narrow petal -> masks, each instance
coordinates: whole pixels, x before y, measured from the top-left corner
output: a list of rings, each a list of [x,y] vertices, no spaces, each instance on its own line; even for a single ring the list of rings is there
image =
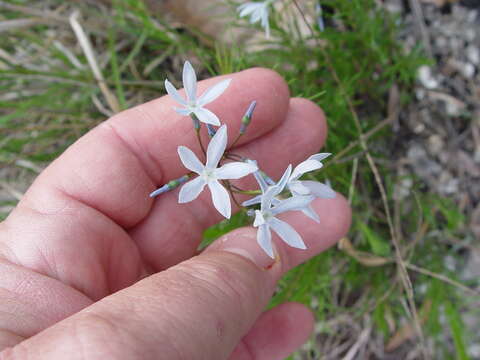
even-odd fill
[[[312,160],[308,159],[296,166],[292,173],[290,177],[290,181],[295,180],[299,178],[305,173],[312,171],[317,170],[323,167],[323,165],[320,161]]]
[[[276,192],[275,196],[276,195],[282,192],[284,189],[289,180],[290,176],[291,178],[292,165],[289,165],[282,176],[282,177],[274,187],[276,187],[277,194]]]
[[[323,160],[331,155],[331,153],[318,153],[309,157],[310,160],[322,161]]]
[[[311,206],[312,205],[307,205],[302,211],[305,215],[314,220],[315,222],[320,223],[320,219],[318,215],[315,211]]]
[[[218,179],[239,179],[258,170],[258,167],[253,164],[246,163],[240,162],[233,162],[224,165],[221,167],[215,170],[215,174]]]
[[[184,166],[188,169],[198,174],[202,173],[204,169],[204,166],[193,152],[188,148],[184,146],[179,146],[177,150],[177,151]]]
[[[257,233],[257,241],[260,246],[266,253],[266,254],[272,258],[274,258],[274,253],[273,249],[272,244],[271,234],[269,226],[266,224],[259,226]]]
[[[256,227],[260,226],[266,223],[262,212],[258,210],[256,210],[255,213],[255,217],[254,221],[253,226]]]
[[[192,112],[192,111],[186,108],[174,108],[175,111],[180,114],[184,116],[189,116]]]
[[[207,184],[211,192],[212,197],[212,201],[215,207],[225,218],[229,219],[231,216],[231,208],[230,197],[228,191],[217,181],[212,181]]]
[[[262,199],[262,195],[258,195],[250,199],[243,202],[242,205],[242,206],[246,207],[251,206],[256,204],[260,204]]]
[[[228,87],[230,85],[231,79],[226,79],[217,84],[214,85],[206,90],[198,100],[197,103],[198,106],[203,106],[213,101],[221,95]]]
[[[258,171],[254,173],[254,176],[260,186],[262,193],[266,193],[265,192],[268,187],[268,185],[265,180],[261,173]]]
[[[227,126],[223,124],[217,131],[213,138],[211,139],[207,149],[207,158],[206,167],[210,169],[215,169],[223,155],[227,145],[228,137],[227,130]]]
[[[333,190],[328,186],[322,183],[314,181],[301,181],[302,184],[310,190],[311,194],[318,198],[331,199],[336,197],[336,192]]]
[[[315,196],[294,196],[284,200],[281,200],[278,204],[274,206],[271,211],[275,215],[288,211],[294,211],[303,210],[307,206],[314,200]]]
[[[303,181],[292,181],[288,183],[288,187],[292,194],[293,195],[309,195],[310,193],[310,189],[303,185],[302,182]]]
[[[242,17],[247,16],[251,14],[257,10],[261,4],[257,3],[247,3],[240,5],[237,9],[238,12],[239,10],[239,16]]]
[[[169,81],[167,78],[165,81],[165,88],[168,94],[178,103],[185,106],[187,105],[187,102],[183,99],[175,88]]]
[[[263,210],[267,210],[271,208],[272,202],[274,198],[274,196],[278,195],[277,187],[275,186],[271,186],[267,188],[266,192],[262,195],[261,200],[261,209]]]
[[[268,223],[273,230],[277,233],[282,240],[290,246],[296,248],[302,249],[306,249],[306,246],[301,237],[296,231],[296,230],[287,223],[275,218],[271,218]]]
[[[221,124],[219,119],[214,113],[207,109],[203,108],[199,108],[194,111],[194,113],[200,121],[204,123],[209,124],[216,126],[220,126]]]
[[[183,85],[185,89],[188,99],[188,100],[192,101],[196,101],[197,83],[197,78],[194,70],[190,62],[186,61],[183,68]]]
[[[184,184],[180,190],[178,203],[184,203],[189,202],[197,198],[204,188],[206,184],[206,182],[200,177],[198,177]]]

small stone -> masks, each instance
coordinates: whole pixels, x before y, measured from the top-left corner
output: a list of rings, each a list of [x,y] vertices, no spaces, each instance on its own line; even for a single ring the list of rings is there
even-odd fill
[[[428,146],[430,151],[433,155],[437,155],[441,152],[444,147],[444,142],[441,137],[440,135],[436,134],[432,135],[428,138]]]
[[[418,78],[421,83],[425,88],[430,89],[434,89],[438,87],[439,86],[439,82],[433,77],[431,68],[428,66],[424,65],[419,68],[418,73]]]
[[[474,64],[476,65],[480,64],[480,51],[478,47],[471,45],[466,49],[466,55],[469,61]]]

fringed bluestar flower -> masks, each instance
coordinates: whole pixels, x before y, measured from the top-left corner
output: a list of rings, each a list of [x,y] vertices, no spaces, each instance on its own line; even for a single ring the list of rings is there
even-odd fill
[[[178,103],[183,106],[180,108],[175,108],[175,111],[180,114],[186,116],[190,116],[194,115],[200,122],[217,126],[221,125],[219,118],[214,113],[209,110],[204,108],[205,105],[215,100],[226,90],[232,79],[227,79],[220,82],[207,89],[201,96],[197,98],[197,78],[194,70],[190,62],[186,61],[183,68],[183,84],[186,94],[186,99],[182,98],[173,85],[166,78],[165,83],[165,87],[168,94]]]
[[[178,152],[181,160],[185,167],[199,175],[198,177],[186,183],[181,189],[179,195],[179,203],[184,203],[189,202],[197,198],[207,184],[208,185],[214,206],[224,217],[231,218],[231,204],[228,191],[220,184],[219,180],[228,179],[239,179],[258,170],[258,167],[254,163],[238,162],[234,162],[228,163],[218,168],[217,167],[224,154],[227,144],[227,126],[223,125],[218,130],[209,143],[207,150],[207,156],[206,165],[203,165],[197,157],[191,150],[184,146],[178,146]]]
[[[276,218],[278,214],[288,211],[300,210],[306,207],[314,198],[313,196],[298,196],[289,198],[285,200],[279,200],[274,198],[284,190],[293,169],[290,164],[282,177],[276,185],[270,186],[262,189],[261,204],[260,210],[255,210],[255,218],[253,226],[258,228],[257,237],[257,241],[262,248],[270,257],[274,258],[274,255],[271,236],[271,230],[277,233],[280,238],[291,247],[302,249],[307,249],[301,237],[294,228],[287,223]]]
[[[260,21],[261,26],[265,29],[266,37],[269,38],[270,36],[269,11],[269,5],[275,0],[268,0],[260,2],[250,2],[240,5],[237,9],[240,17],[250,16],[250,23],[253,24]]]

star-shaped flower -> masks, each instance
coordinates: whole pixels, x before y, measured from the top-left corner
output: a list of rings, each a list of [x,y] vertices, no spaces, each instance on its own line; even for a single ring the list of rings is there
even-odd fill
[[[201,122],[217,126],[221,126],[220,121],[216,115],[209,110],[204,108],[205,105],[215,100],[226,90],[232,79],[227,79],[220,82],[207,89],[201,96],[197,98],[197,78],[194,70],[189,61],[186,61],[183,68],[183,84],[186,94],[186,99],[182,98],[173,85],[166,78],[165,83],[165,87],[168,94],[178,103],[183,106],[180,108],[175,108],[175,111],[180,114],[185,116],[189,116],[192,114]]]
[[[261,2],[250,2],[240,5],[237,9],[240,17],[250,16],[250,23],[252,24],[260,21],[261,26],[265,29],[266,37],[269,38],[270,36],[269,13],[269,5],[275,0],[268,0]]]
[[[277,233],[282,240],[290,246],[301,249],[307,249],[301,237],[294,228],[287,223],[276,218],[276,215],[288,211],[297,210],[301,210],[307,206],[314,198],[313,196],[295,196],[282,201],[274,198],[283,191],[291,174],[292,168],[290,164],[279,182],[275,185],[266,188],[262,187],[261,206],[260,210],[255,210],[255,218],[253,226],[258,227],[257,236],[257,242],[270,257],[274,258],[271,235],[271,230]]]
[[[317,170],[323,167],[322,160],[331,155],[330,153],[319,153],[313,155],[295,167],[288,179],[286,186],[290,191],[293,196],[311,196],[328,199],[331,198],[335,198],[336,194],[330,187],[322,183],[315,181],[302,181],[298,180],[301,176],[307,172]],[[318,216],[311,206],[308,203],[303,210],[302,208],[303,213],[317,222],[321,221]],[[249,206],[261,203],[262,194],[257,196],[242,203],[243,206]],[[263,192],[267,185],[266,181],[260,173],[256,172],[254,175]],[[277,201],[279,200],[274,198],[273,201]]]
[[[231,214],[231,205],[228,191],[220,184],[219,180],[228,179],[239,179],[258,170],[258,167],[254,163],[234,162],[228,163],[218,168],[217,167],[222,158],[227,145],[227,126],[223,125],[218,130],[209,143],[207,150],[207,158],[206,165],[203,165],[197,157],[191,150],[184,146],[178,146],[178,153],[182,162],[186,168],[198,174],[199,176],[183,185],[179,194],[179,203],[184,203],[189,202],[197,198],[206,185],[208,185],[215,208],[226,218],[230,218]]]

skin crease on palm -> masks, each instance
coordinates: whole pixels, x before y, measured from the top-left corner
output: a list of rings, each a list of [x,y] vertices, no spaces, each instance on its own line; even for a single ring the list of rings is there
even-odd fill
[[[197,153],[201,154],[190,119],[174,113],[175,102],[168,97],[162,97],[119,114],[101,124],[73,144],[38,177],[16,208],[0,227],[0,359],[208,359],[257,360],[282,359],[303,344],[310,335],[315,320],[309,310],[300,304],[287,303],[264,313],[279,277],[286,271],[328,248],[345,235],[350,223],[350,208],[340,193],[333,199],[317,199],[312,205],[322,220],[319,225],[299,212],[291,212],[281,215],[302,235],[308,250],[289,248],[274,235],[277,260],[267,269],[252,262],[250,258],[262,259],[262,251],[256,243],[256,230],[251,227],[238,229],[222,237],[201,254],[196,251],[204,229],[221,220],[221,215],[213,209],[208,190],[192,203],[178,204],[178,189],[152,200],[147,195],[158,186],[185,173],[176,151],[179,145],[187,146]],[[251,125],[235,148],[236,153],[256,159],[263,170],[277,180],[289,163],[295,165],[319,150],[325,141],[327,130],[323,112],[313,103],[303,99],[291,98],[284,80],[277,73],[264,69],[252,69],[230,75],[232,83],[221,97],[208,106],[228,127],[230,144],[238,131],[242,115],[253,99],[258,103]],[[199,93],[220,80],[215,78],[199,82]],[[257,188],[252,175],[241,180],[241,187]]]

